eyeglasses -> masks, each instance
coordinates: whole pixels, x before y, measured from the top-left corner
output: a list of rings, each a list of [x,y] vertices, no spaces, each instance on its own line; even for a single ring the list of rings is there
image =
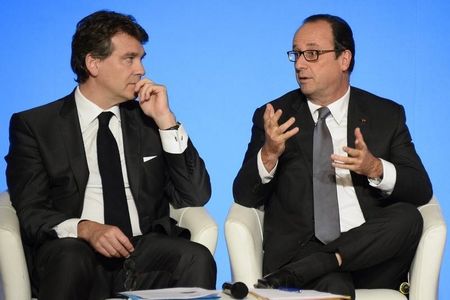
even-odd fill
[[[320,55],[327,53],[334,52],[338,52],[345,51],[342,49],[335,49],[331,50],[315,50],[295,51],[296,50],[288,51],[287,53],[289,61],[294,62],[295,62],[299,59],[301,55],[303,55],[306,61],[311,62],[316,61],[318,60]]]

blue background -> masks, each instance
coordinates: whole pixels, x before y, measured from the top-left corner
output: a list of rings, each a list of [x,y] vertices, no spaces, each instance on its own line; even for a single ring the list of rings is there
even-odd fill
[[[350,81],[353,85],[394,100],[405,106],[409,126],[418,152],[432,179],[435,193],[442,205],[446,219],[450,217],[450,205],[447,200],[450,190],[445,171],[450,168],[449,159],[450,138],[448,133],[450,116],[448,107],[450,32],[448,17],[450,3],[445,0],[437,1],[404,0],[400,1],[293,1],[198,0],[194,1],[89,1],[85,0],[33,1],[1,1],[0,88],[2,107],[0,111],[0,155],[4,156],[8,150],[8,133],[9,119],[12,113],[52,101],[71,92],[75,85],[74,76],[70,68],[70,44],[76,23],[83,17],[99,9],[110,9],[134,15],[150,35],[145,62],[148,77],[167,86],[172,109],[185,127],[205,161],[212,179],[213,195],[207,207],[219,225],[219,242],[215,257],[218,264],[218,287],[230,277],[229,263],[223,233],[223,224],[232,200],[231,184],[240,166],[250,135],[251,117],[255,108],[297,87],[292,64],[287,59],[285,52],[291,49],[293,34],[304,18],[314,13],[329,13],[341,16],[353,27],[356,44],[356,65]],[[441,298],[450,293],[450,288],[443,283],[450,282],[450,260],[447,252],[442,269],[440,291]],[[6,163],[0,160],[0,190],[6,189],[4,171]]]

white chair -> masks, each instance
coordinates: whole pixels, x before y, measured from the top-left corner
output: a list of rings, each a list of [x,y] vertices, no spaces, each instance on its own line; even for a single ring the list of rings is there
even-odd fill
[[[9,300],[30,300],[31,296],[31,291],[27,268],[22,245],[18,220],[15,209],[12,206],[7,191],[0,194],[0,285],[3,285],[4,295],[0,295],[0,299]],[[170,213],[171,217],[177,220],[179,225],[189,229],[191,233],[191,240],[205,245],[213,255],[216,249],[218,232],[217,225],[204,207],[186,207],[188,208],[176,209],[171,208]]]
[[[264,212],[260,210],[246,207],[233,203],[229,211],[225,224],[225,235],[229,256],[233,281],[241,281],[252,287],[262,275],[263,248],[262,250]],[[424,227],[420,242],[410,269],[410,287],[409,300],[437,300],[439,276],[446,237],[446,226],[438,201],[433,197],[429,203],[418,208],[424,218]],[[405,300],[408,298],[397,291],[386,289],[356,289],[356,300]]]

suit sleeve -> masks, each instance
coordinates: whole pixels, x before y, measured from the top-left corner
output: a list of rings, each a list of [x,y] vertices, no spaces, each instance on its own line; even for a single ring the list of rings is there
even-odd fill
[[[23,238],[27,241],[33,244],[38,244],[44,240],[50,238],[56,238],[56,235],[52,228],[56,225],[68,218],[68,217],[61,213],[52,209],[52,204],[50,199],[49,178],[41,152],[38,140],[30,126],[19,114],[14,114],[11,119],[10,124],[10,145],[9,152],[5,158],[7,162],[7,167],[6,174],[8,187],[12,203],[16,210],[19,218],[22,230]]]
[[[258,207],[265,204],[271,195],[273,184],[276,179],[272,179],[269,183],[263,184],[258,170],[257,159],[257,155],[264,143],[265,139],[265,134],[263,122],[263,116],[264,108],[258,108],[253,115],[253,122],[251,139],[246,152],[243,163],[233,183],[233,193],[235,202],[241,205],[249,207]]]
[[[191,206],[202,206],[206,204],[210,198],[211,194],[211,189],[210,178],[205,166],[205,164],[189,138],[187,144],[187,148],[180,154],[172,154],[165,151],[165,155],[168,166],[168,171],[169,181],[166,187],[166,191],[173,206],[176,208]]]
[[[406,119],[403,107],[400,107],[397,125],[390,150],[390,156],[388,160],[396,166],[397,177],[394,189],[391,198],[396,201],[409,202],[418,205],[422,205],[428,202],[431,198],[433,193],[431,183],[427,173],[416,151],[406,124]]]

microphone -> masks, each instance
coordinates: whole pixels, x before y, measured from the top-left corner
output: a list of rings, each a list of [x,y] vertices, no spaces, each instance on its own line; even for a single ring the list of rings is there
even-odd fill
[[[222,286],[223,292],[228,295],[234,298],[235,299],[242,299],[246,297],[248,293],[248,288],[245,283],[241,282],[237,282],[233,283],[224,282]]]

